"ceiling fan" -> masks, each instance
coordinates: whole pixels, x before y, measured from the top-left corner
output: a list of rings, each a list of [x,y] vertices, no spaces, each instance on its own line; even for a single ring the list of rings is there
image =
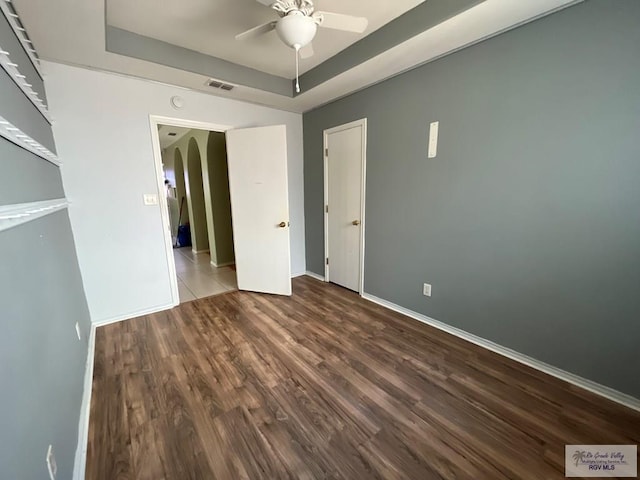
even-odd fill
[[[316,11],[312,0],[255,0],[260,3],[271,8],[277,12],[280,18],[253,28],[236,36],[236,40],[245,40],[255,38],[275,29],[279,37],[286,45],[296,51],[296,91],[300,91],[298,79],[299,66],[298,61],[299,54],[302,58],[310,58],[313,54],[313,48],[311,43],[317,32],[317,27],[327,28],[357,33],[363,33],[368,25],[368,20],[363,17],[358,17],[330,12]]]

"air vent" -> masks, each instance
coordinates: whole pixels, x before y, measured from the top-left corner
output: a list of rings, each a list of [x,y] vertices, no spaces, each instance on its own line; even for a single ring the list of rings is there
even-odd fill
[[[173,137],[177,135],[177,133],[173,132],[171,132],[167,134],[168,136]]]
[[[209,79],[206,83],[207,86],[218,89],[226,91],[230,91],[234,89],[236,87],[233,85],[229,84],[213,79]]]

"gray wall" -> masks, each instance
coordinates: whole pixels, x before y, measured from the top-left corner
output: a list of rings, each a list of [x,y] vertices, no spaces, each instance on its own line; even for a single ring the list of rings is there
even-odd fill
[[[561,368],[640,398],[638,342],[640,338],[640,107],[640,3],[636,0],[590,0],[419,68],[304,115],[306,248],[308,270],[323,274],[323,183],[322,130],[367,116],[368,120],[365,291]],[[427,159],[428,124],[440,120],[440,139],[437,159]],[[430,300],[420,294],[424,281],[434,286]]]
[[[48,479],[45,457],[49,443],[53,445],[58,465],[58,479],[71,479],[78,438],[78,430],[90,321],[67,211],[63,210],[0,232],[0,390],[0,479]],[[2,181],[0,192],[0,206],[64,197],[59,168],[0,137],[0,177]],[[0,115],[18,126],[48,147],[53,148],[50,126],[6,75],[0,82]],[[7,38],[6,23],[0,22],[0,39]],[[79,342],[75,330],[75,322],[79,322],[83,338]]]
[[[43,160],[17,145],[3,139],[0,142],[0,171],[4,180],[0,189],[0,205],[17,204],[35,201],[59,199],[65,197],[59,168],[52,163]]]

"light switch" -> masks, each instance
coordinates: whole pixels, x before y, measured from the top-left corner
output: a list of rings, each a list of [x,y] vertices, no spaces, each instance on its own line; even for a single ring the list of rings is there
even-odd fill
[[[144,205],[147,206],[154,206],[159,204],[158,195],[156,194],[144,194],[143,197]]]
[[[434,158],[437,156],[438,136],[439,126],[439,122],[432,122],[430,125],[429,139],[428,152],[428,158]]]

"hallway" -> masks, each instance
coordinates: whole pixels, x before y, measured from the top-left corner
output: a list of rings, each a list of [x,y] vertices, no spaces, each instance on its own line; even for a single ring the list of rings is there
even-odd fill
[[[180,303],[186,302],[219,294],[237,289],[236,273],[233,266],[228,266],[217,268],[210,264],[210,257],[209,253],[194,254],[189,246],[182,248],[174,249],[174,256],[177,272]]]

